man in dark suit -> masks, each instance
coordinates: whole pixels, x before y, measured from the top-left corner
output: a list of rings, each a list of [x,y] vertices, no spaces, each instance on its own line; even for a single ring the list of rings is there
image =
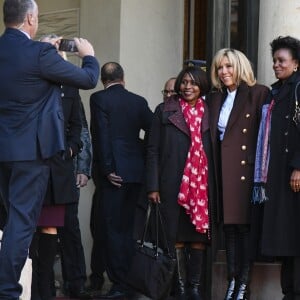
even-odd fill
[[[123,297],[125,292],[121,282],[128,268],[128,262],[130,254],[133,250],[133,226],[135,207],[140,191],[144,173],[144,148],[143,141],[139,138],[140,130],[149,131],[152,119],[152,113],[145,99],[124,89],[124,73],[122,67],[116,62],[105,63],[101,70],[101,80],[106,90],[93,93],[90,100],[91,116],[91,128],[93,149],[95,165],[99,170],[102,176],[101,191],[102,216],[105,233],[105,252],[106,270],[113,285],[108,294],[103,297],[110,299]]]
[[[4,230],[0,255],[0,299],[19,299],[21,288],[18,282],[20,275],[37,222],[45,194],[49,176],[49,168],[46,163],[54,155],[65,150],[64,126],[60,92],[60,84],[65,84],[88,90],[96,86],[99,73],[99,66],[97,61],[94,57],[94,51],[92,46],[87,40],[74,38],[79,56],[83,58],[81,69],[63,59],[57,52],[55,47],[47,43],[31,41],[37,32],[38,24],[38,8],[35,0],[5,0],[3,7],[4,22],[6,27],[4,34],[0,38],[0,144],[0,193],[8,213],[7,220]]]

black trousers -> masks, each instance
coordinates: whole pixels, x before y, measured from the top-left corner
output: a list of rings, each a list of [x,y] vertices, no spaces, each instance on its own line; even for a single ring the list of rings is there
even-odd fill
[[[249,280],[250,269],[251,265],[250,256],[249,242],[250,238],[250,225],[246,224],[227,224],[223,227],[225,235],[225,241],[227,264],[227,271],[228,279],[230,280],[234,278],[241,283],[247,284]]]
[[[133,183],[125,183],[119,188],[116,187],[109,183],[102,189],[102,200],[103,209],[102,207],[105,235],[105,252],[106,270],[110,280],[117,285],[122,284],[122,280],[127,272],[129,267],[128,262],[130,257],[133,253],[134,249],[133,231],[135,210],[138,197],[140,196],[141,184]]]
[[[102,202],[103,200],[101,188],[103,179],[100,175],[97,166],[95,162],[93,162],[92,174],[92,178],[95,185],[95,189],[92,200],[92,204],[90,216],[90,229],[93,241],[91,255],[91,260],[90,265],[91,271],[90,280],[92,285],[96,285],[103,280],[103,274],[105,271],[104,246],[105,246],[105,233],[103,229],[104,228],[103,215],[104,215],[102,211],[103,207]]]
[[[284,300],[285,299],[287,299],[300,300],[300,256],[296,256],[298,257],[286,257],[282,258],[281,275],[281,283],[282,291],[285,296]]]
[[[63,278],[66,288],[70,291],[76,292],[79,289],[84,286],[87,277],[86,274],[86,267],[85,260],[84,251],[81,238],[81,234],[78,216],[78,203],[66,205],[64,222],[65,220],[64,227],[58,228],[58,232],[60,243],[60,247],[62,263],[62,272]]]

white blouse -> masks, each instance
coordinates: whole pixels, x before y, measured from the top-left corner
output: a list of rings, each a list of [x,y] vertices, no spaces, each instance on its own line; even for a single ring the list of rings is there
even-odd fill
[[[225,132],[229,118],[231,113],[235,98],[237,90],[235,90],[232,92],[231,93],[228,89],[227,91],[228,93],[226,98],[222,106],[219,117],[218,124],[218,128],[220,132],[220,137],[219,137],[221,141],[223,140]]]

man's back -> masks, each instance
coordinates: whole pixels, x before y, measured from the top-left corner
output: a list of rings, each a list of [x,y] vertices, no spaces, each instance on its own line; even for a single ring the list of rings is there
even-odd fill
[[[0,73],[0,146],[2,150],[0,154],[0,161],[36,160],[39,151],[43,158],[49,157],[59,151],[64,150],[63,127],[63,114],[60,101],[60,89],[58,83],[69,83],[82,88],[91,88],[96,84],[97,76],[92,68],[86,72],[64,61],[57,53],[56,49],[49,44],[32,41],[23,32],[9,27],[0,38],[0,62],[1,66]]]
[[[82,58],[82,69],[63,60],[53,45],[33,41],[38,28],[38,6],[34,0],[4,0],[3,5],[3,18],[6,29],[0,40],[0,175],[0,195],[7,211],[7,217],[2,239],[0,255],[0,299],[18,300],[22,289],[18,282],[22,268],[28,254],[28,249],[35,231],[38,219],[46,192],[50,173],[49,163],[52,157],[65,149],[64,124],[59,86],[63,84],[85,89],[94,88],[97,83],[99,72],[99,66],[97,61],[94,57],[94,50],[92,46],[87,40],[80,38],[74,38],[78,51],[78,56]]]
[[[117,84],[99,92],[94,93],[91,97],[91,126],[93,137],[95,159],[100,160],[103,174],[106,175],[114,170],[126,182],[140,182],[142,175],[144,164],[144,147],[143,140],[140,139],[140,130],[148,131],[150,127],[152,119],[152,113],[148,106],[147,101],[142,97],[127,91],[121,84]]]

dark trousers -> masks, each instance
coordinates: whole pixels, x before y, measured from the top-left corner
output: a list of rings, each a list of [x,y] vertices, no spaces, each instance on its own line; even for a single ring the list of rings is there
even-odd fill
[[[251,263],[250,258],[250,249],[249,245],[250,235],[250,225],[244,224],[231,224],[229,225],[224,225],[225,241],[226,254],[227,262],[227,271],[228,279],[230,280],[234,278],[241,283],[248,284],[250,272]]]
[[[93,240],[91,255],[91,263],[90,261],[91,273],[90,277],[91,285],[97,286],[103,279],[103,274],[105,271],[105,263],[104,254],[105,238],[103,214],[102,210],[103,206],[102,202],[103,200],[101,188],[101,182],[103,179],[99,174],[97,166],[94,161],[92,171],[92,178],[95,185],[95,190],[93,195],[92,202],[90,218],[90,229]]]
[[[90,223],[90,227],[91,233],[93,240],[91,255],[91,261],[90,266],[92,271],[90,277],[91,284],[97,285],[101,281],[103,280],[103,274],[105,271],[104,251],[105,241],[105,234],[103,228],[103,222],[101,210],[101,195],[98,187],[96,189],[93,195],[91,211]]]
[[[58,228],[58,232],[60,243],[60,247],[62,263],[62,271],[64,283],[66,288],[70,291],[75,292],[84,286],[86,279],[86,269],[84,251],[82,244],[80,226],[78,216],[78,203],[66,205],[65,212],[64,227]]]
[[[141,185],[133,183],[125,183],[119,188],[112,186],[114,185],[109,184],[102,189],[102,196],[104,228],[106,236],[105,239],[105,257],[107,266],[106,270],[111,281],[117,285],[122,283],[122,280],[129,268],[128,263],[129,259],[132,254],[134,249],[133,230],[134,219],[136,203],[140,192]]]
[[[296,256],[298,257],[285,257],[282,259],[281,274],[281,283],[282,291],[285,296],[284,299],[290,300],[300,300],[300,256]]]
[[[20,162],[0,162],[0,193],[5,205],[7,212],[7,220],[4,229],[0,254],[0,299],[5,299],[18,300],[21,292],[21,287],[18,283],[22,269],[28,254],[28,250],[35,230],[45,195],[49,176],[49,168],[44,161],[24,161]]]
[[[3,230],[4,226],[5,226],[7,215],[6,209],[2,199],[0,199],[0,230],[4,231]]]

